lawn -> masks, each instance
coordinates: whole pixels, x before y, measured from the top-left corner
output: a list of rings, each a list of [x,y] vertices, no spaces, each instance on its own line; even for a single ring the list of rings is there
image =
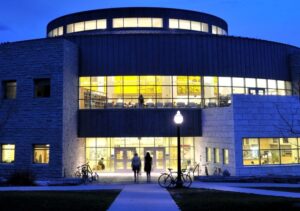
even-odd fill
[[[168,189],[171,195],[182,211],[183,210],[215,211],[231,211],[264,210],[279,211],[286,210],[291,211],[295,210],[300,211],[300,199],[283,198],[279,197],[264,196],[249,194],[238,193],[221,191],[202,189],[194,189]]]
[[[300,193],[300,188],[298,187],[299,188],[285,187],[248,187],[251,188],[256,189],[267,190],[278,191],[291,192]]]
[[[120,192],[120,190],[102,190],[98,191],[72,191],[60,192],[56,191],[36,192],[0,192],[0,198],[1,210],[11,210],[9,211],[21,210],[28,211],[26,210],[35,211],[37,210],[42,211],[59,211],[63,210],[65,211],[69,210],[76,211],[83,210],[87,211],[91,210],[95,211],[100,210],[106,210],[114,200]]]

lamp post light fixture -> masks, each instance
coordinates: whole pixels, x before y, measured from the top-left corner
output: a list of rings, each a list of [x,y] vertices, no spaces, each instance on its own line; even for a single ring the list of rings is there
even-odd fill
[[[180,141],[180,126],[183,122],[183,117],[179,110],[174,117],[174,121],[177,126],[177,178],[176,187],[179,188],[183,187],[182,182],[181,173],[182,175],[181,168],[181,158]]]

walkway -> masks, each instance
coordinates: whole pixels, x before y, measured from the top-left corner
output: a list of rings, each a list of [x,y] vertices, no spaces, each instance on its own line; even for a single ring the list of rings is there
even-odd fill
[[[253,189],[256,187],[292,187],[297,188],[295,187],[300,187],[300,184],[276,184],[264,183],[266,184],[258,183],[221,183],[193,182],[192,186],[190,187],[195,188],[200,188],[217,190],[224,191],[238,192],[240,193],[253,194],[271,196],[283,197],[294,198],[300,198],[300,193],[287,192],[281,191],[266,190],[258,189]]]
[[[115,200],[109,209],[109,211],[120,211],[118,210],[127,211],[132,211],[130,210],[139,211],[145,211],[149,210],[162,211],[174,211],[179,209],[174,201],[166,189],[161,188],[158,184],[136,184],[132,185],[126,185],[125,187],[119,195]]]

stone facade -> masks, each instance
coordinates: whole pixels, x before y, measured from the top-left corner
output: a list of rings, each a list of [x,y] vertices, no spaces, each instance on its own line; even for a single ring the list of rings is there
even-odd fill
[[[34,172],[39,177],[63,177],[63,151],[67,151],[66,156],[74,152],[62,144],[63,140],[68,140],[67,136],[72,137],[72,141],[77,141],[73,138],[76,136],[76,115],[73,110],[77,109],[76,104],[70,102],[74,97],[77,91],[72,91],[72,95],[64,100],[64,96],[71,90],[68,86],[72,86],[76,83],[77,57],[76,49],[73,44],[62,39],[43,39],[37,40],[11,43],[0,45],[0,76],[1,80],[17,80],[17,96],[15,100],[2,100],[0,114],[5,116],[9,108],[13,107],[12,111],[5,125],[1,129],[0,140],[0,144],[15,144],[15,162],[12,164],[0,164],[0,175],[6,176],[16,170],[29,170]],[[33,164],[33,144],[50,144],[50,160],[49,164]],[[48,98],[34,98],[34,80],[39,78],[50,78],[51,82],[51,96]],[[74,121],[65,127],[64,123],[70,120]],[[3,93],[3,85],[0,89],[1,96]],[[69,74],[74,67],[75,73]],[[70,81],[65,84],[64,81]]]
[[[299,175],[300,171],[299,164],[291,165],[286,165],[252,166],[243,166],[242,143],[242,138],[273,138],[300,137],[300,113],[295,111],[300,110],[300,104],[298,96],[268,96],[246,95],[234,95],[232,107],[233,108],[234,128],[235,155],[236,159],[236,175],[268,175],[272,174],[277,175],[281,174],[290,175]],[[291,133],[289,127],[282,118],[291,123],[293,122],[293,129],[296,133]]]
[[[213,175],[215,167],[219,167],[223,170],[227,169],[233,176],[235,173],[235,157],[234,138],[233,140],[234,135],[233,130],[234,126],[233,117],[233,111],[232,107],[223,107],[221,108],[211,108],[203,109],[202,114],[202,128],[203,136],[199,138],[199,144],[198,148],[200,156],[199,160],[202,167],[202,174],[205,175],[205,169],[204,165],[207,164],[208,170],[209,175]],[[220,151],[220,163],[214,163],[213,148],[218,148]],[[223,164],[223,153],[222,149],[229,149],[229,164]],[[212,149],[212,161],[207,163],[206,159],[206,148],[208,147]]]

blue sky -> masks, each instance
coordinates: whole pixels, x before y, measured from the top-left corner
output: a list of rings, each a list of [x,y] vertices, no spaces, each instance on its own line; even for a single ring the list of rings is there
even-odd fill
[[[87,10],[104,8],[119,7],[143,6],[168,7],[200,11],[212,14],[220,17],[227,21],[230,35],[255,38],[268,40],[290,44],[300,47],[300,0],[1,0],[0,15],[0,42],[24,40],[40,38],[45,37],[47,23],[56,18],[65,14]]]

